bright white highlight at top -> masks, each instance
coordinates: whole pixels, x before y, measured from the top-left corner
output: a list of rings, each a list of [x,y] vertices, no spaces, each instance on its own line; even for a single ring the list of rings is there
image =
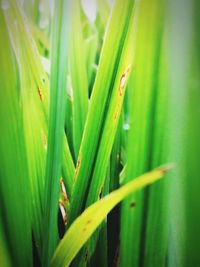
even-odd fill
[[[96,18],[97,10],[97,1],[95,0],[81,0],[82,5],[83,9],[84,12],[86,16],[87,16],[91,23],[95,23],[94,22]]]

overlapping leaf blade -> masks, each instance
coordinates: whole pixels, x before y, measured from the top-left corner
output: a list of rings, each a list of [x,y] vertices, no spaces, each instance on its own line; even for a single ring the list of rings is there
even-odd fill
[[[83,245],[88,239],[97,227],[114,206],[117,204],[130,193],[139,189],[148,184],[160,179],[169,168],[166,166],[146,174],[130,182],[126,185],[108,195],[104,198],[92,205],[81,214],[74,222],[70,228],[56,250],[51,262],[51,266],[55,266],[59,267],[64,266],[69,266],[72,260]]]
[[[26,155],[25,140],[23,120],[23,115],[20,100],[20,82],[18,74],[19,70],[16,61],[11,45],[6,26],[6,21],[5,16],[7,11],[0,9],[0,39],[5,41],[0,43],[0,59],[1,63],[0,82],[1,86],[0,95],[1,100],[0,111],[1,130],[0,147],[0,160],[1,164],[0,173],[0,192],[1,200],[0,217],[1,229],[6,237],[6,239],[0,241],[2,242],[6,242],[1,249],[9,248],[10,259],[13,265],[26,266],[32,266],[32,251],[31,228],[32,218],[30,201],[31,191],[28,175],[28,167]]]
[[[64,137],[64,128],[66,96],[67,69],[68,49],[67,45],[69,28],[68,17],[65,13],[69,14],[69,2],[64,0],[58,3],[55,10],[53,25],[52,41],[52,45],[50,83],[50,114],[48,144],[45,187],[45,202],[43,226],[43,232],[44,236],[42,260],[44,266],[48,266],[51,257],[57,244],[58,240],[57,215],[58,209],[59,185],[59,181],[61,174],[61,163],[63,151]]]
[[[104,117],[107,111],[106,106],[108,104],[109,96],[113,90],[112,86],[117,74],[119,61],[123,47],[123,43],[127,33],[127,29],[126,27],[129,22],[133,6],[133,2],[127,2],[122,6],[121,1],[117,1],[114,7],[110,22],[108,27],[103,46],[97,74],[91,99],[90,107],[87,118],[82,141],[81,145],[74,178],[75,182],[72,198],[71,207],[69,217],[69,225],[79,215],[83,208],[83,205],[86,197],[87,189],[91,177],[91,173],[101,132],[104,122]],[[111,60],[107,61],[108,54]]]
[[[153,104],[155,92],[154,78],[155,58],[156,49],[154,41],[157,39],[155,25],[153,19],[158,17],[154,13],[157,7],[156,1],[150,4],[148,1],[141,1],[139,5],[138,24],[138,29],[136,39],[136,49],[135,70],[132,77],[130,86],[131,94],[129,90],[130,108],[130,128],[127,145],[127,169],[124,183],[132,177],[139,175],[150,168],[152,128],[153,110]],[[145,192],[139,192],[126,199],[122,205],[121,215],[120,256],[120,266],[137,266],[141,263],[143,250],[142,245],[142,236],[145,230],[143,224],[145,220],[145,209],[143,196]],[[136,209],[130,208],[135,205],[131,203],[136,203],[137,207]],[[148,47],[146,44],[146,40],[148,40]],[[134,238],[134,242],[132,242],[132,238]],[[148,23],[148,28],[146,27]]]
[[[87,113],[88,105],[88,79],[86,69],[86,61],[84,48],[82,28],[81,25],[81,16],[80,1],[76,0],[75,1],[71,1],[69,6],[70,12],[70,19],[69,21],[70,25],[73,25],[73,31],[70,31],[69,36],[69,71],[71,84],[73,92],[72,102],[73,102],[72,109],[73,107],[73,141],[75,157],[77,159],[81,141],[84,127]]]

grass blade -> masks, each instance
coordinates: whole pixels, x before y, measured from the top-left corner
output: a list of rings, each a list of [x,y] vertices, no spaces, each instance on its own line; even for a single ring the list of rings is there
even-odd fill
[[[127,32],[127,37],[124,42],[124,46],[120,62],[119,60],[118,70],[113,85],[110,85],[114,88],[109,102],[109,106],[107,112],[105,116],[105,121],[104,126],[102,130],[102,134],[101,138],[99,142],[99,148],[97,153],[96,160],[91,180],[87,198],[86,207],[90,205],[98,199],[99,193],[102,189],[104,185],[106,173],[111,153],[121,112],[124,97],[129,76],[132,70],[133,57],[134,53],[134,42],[136,23],[134,23],[135,16],[134,9],[132,8],[129,22]]]
[[[73,139],[75,158],[77,159],[81,141],[84,127],[87,113],[88,105],[88,81],[86,67],[85,51],[84,50],[83,36],[81,24],[80,1],[76,0],[71,2],[69,7],[70,11],[70,25],[73,25],[73,31],[70,31],[70,35],[69,40],[70,40],[69,47],[70,51],[69,52],[69,71],[70,75],[73,94]]]
[[[168,166],[164,166],[142,176],[130,182],[124,186],[108,195],[85,210],[82,215],[78,217],[69,229],[63,239],[60,243],[52,259],[51,264],[52,267],[55,266],[59,267],[64,266],[69,266],[69,265],[77,253],[98,226],[110,211],[115,206],[130,193],[139,189],[146,185],[154,182],[160,179],[165,173],[168,169]]]
[[[64,0],[59,2],[57,6],[56,6],[54,18],[52,40],[52,58],[50,79],[50,118],[49,127],[48,146],[46,170],[46,196],[45,201],[44,226],[43,261],[43,266],[48,266],[51,257],[58,241],[57,215],[58,209],[59,181],[61,174],[61,162],[63,150],[64,136],[65,105],[67,70],[68,49],[67,45],[69,24],[68,23],[68,1]]]
[[[31,189],[32,221],[33,233],[37,247],[40,251],[42,244],[42,220],[44,189],[44,177],[46,157],[47,122],[48,116],[48,95],[47,91],[48,85],[48,78],[42,67],[39,54],[36,49],[35,44],[30,31],[29,25],[20,6],[15,1],[10,2],[10,7],[5,14],[7,28],[13,49],[19,69],[19,73],[20,85],[19,89],[20,93],[20,100],[22,107],[24,130],[27,154],[30,156],[27,157],[28,163],[28,170]],[[29,68],[27,68],[27,64],[29,64]]]
[[[195,176],[191,179],[185,175],[187,166],[190,161],[185,160],[192,154],[194,156],[198,154],[198,146],[195,146],[197,150],[191,151],[188,155],[187,132],[190,126],[186,124],[187,118],[190,116],[188,110],[192,91],[189,85],[191,84],[188,79],[193,79],[190,75],[189,68],[194,66],[190,60],[192,59],[192,54],[197,51],[192,50],[192,35],[193,7],[193,2],[183,1],[180,9],[180,0],[169,2],[169,20],[167,36],[168,40],[169,74],[169,122],[167,126],[167,130],[169,137],[168,142],[168,158],[172,159],[176,163],[177,167],[172,173],[174,179],[174,183],[169,185],[169,208],[170,216],[168,221],[170,229],[170,241],[168,245],[168,266],[188,266],[188,261],[194,257],[186,254],[187,248],[186,232],[188,232],[187,225],[186,209],[185,208],[186,195],[189,193],[188,188],[192,187],[192,183],[195,181]],[[195,237],[199,236],[199,231],[195,232]],[[177,46],[181,39],[181,47]],[[195,53],[195,59],[199,55]],[[194,190],[192,195],[195,194],[195,190]],[[184,32],[180,30],[184,28]],[[199,99],[199,95],[195,97]],[[194,115],[194,123],[196,115]],[[191,184],[189,185],[189,179]],[[193,115],[191,119],[193,120]]]
[[[125,149],[127,152],[127,168],[124,183],[128,181],[132,177],[136,177],[151,168],[151,162],[153,147],[152,141],[154,130],[153,125],[155,109],[157,84],[158,60],[159,60],[161,24],[160,14],[162,10],[162,1],[158,3],[156,0],[151,2],[145,0],[139,2],[138,15],[138,26],[136,40],[136,45],[135,70],[130,79],[129,90],[129,101],[128,106],[130,110],[130,120],[127,144]],[[120,266],[139,266],[143,264],[144,258],[144,250],[146,222],[147,202],[149,188],[143,191],[134,193],[122,203],[121,211],[120,256]],[[138,205],[136,209],[132,208],[134,205]],[[145,44],[148,39],[148,46]],[[132,240],[134,237],[134,243]]]
[[[78,160],[74,178],[75,182],[72,199],[69,217],[69,226],[75,218],[79,215],[83,208],[83,204],[85,200],[86,194],[95,157],[100,135],[104,120],[104,116],[106,109],[106,103],[109,96],[109,91],[113,89],[111,86],[116,77],[119,61],[123,46],[124,39],[127,33],[124,29],[129,22],[131,13],[132,11],[133,3],[127,1],[123,7],[121,1],[117,1],[114,7],[110,22],[105,39],[104,45],[102,49],[101,57],[91,99],[90,107],[86,122]],[[109,53],[111,59],[108,63],[107,58]],[[104,91],[100,89],[104,87]]]
[[[31,207],[30,202],[26,200],[31,198],[31,190],[28,175],[28,166],[26,156],[25,138],[24,134],[23,115],[20,100],[20,83],[18,73],[19,69],[11,46],[11,41],[8,35],[6,21],[6,16],[12,7],[7,2],[7,9],[0,9],[0,39],[4,41],[0,45],[0,60],[1,64],[0,79],[1,88],[0,93],[1,104],[0,109],[1,135],[0,142],[0,160],[1,164],[0,173],[0,195],[1,199],[0,204],[0,221],[3,231],[6,236],[6,243],[4,248],[8,247],[11,257],[12,265],[25,266],[32,266],[32,255],[31,224],[32,220]]]

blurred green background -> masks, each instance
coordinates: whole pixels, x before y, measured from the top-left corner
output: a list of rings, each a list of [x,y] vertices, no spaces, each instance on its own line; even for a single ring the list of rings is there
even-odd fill
[[[164,180],[130,196],[116,209],[108,217],[107,225],[101,226],[104,232],[102,244],[97,246],[96,255],[97,259],[107,257],[106,261],[95,263],[91,261],[88,265],[133,267],[137,266],[152,267],[196,267],[200,266],[200,145],[200,0],[123,0],[130,5],[134,2],[137,25],[134,34],[134,53],[133,68],[129,80],[110,158],[108,172],[109,180],[103,196],[116,189],[139,175],[167,162],[174,162],[174,167]],[[49,86],[49,81],[52,27],[52,17],[57,1],[41,0],[8,1],[1,0],[0,21],[0,189],[0,262],[4,267],[11,263],[32,265],[32,254],[31,225],[34,221],[34,233],[38,238],[39,248],[42,242],[41,226],[46,154],[41,147],[45,146],[48,122],[48,99],[41,105],[31,91],[36,89],[42,100],[46,98],[46,90]],[[77,162],[89,104],[89,99],[93,88],[104,38],[109,22],[113,1],[102,0],[94,1],[78,1],[72,16],[62,20],[69,24],[65,32],[69,33],[68,62],[70,66],[68,72],[66,106],[65,129],[71,156],[66,159],[72,162],[66,174],[67,179],[74,170],[73,162]],[[23,246],[25,256],[22,261],[18,256]],[[23,230],[28,232],[27,238],[20,240]],[[136,202],[136,208],[130,210],[130,203]],[[102,252],[105,248],[105,240],[108,247],[108,254]],[[28,185],[23,185],[26,177],[30,177]],[[120,163],[113,160],[120,153]],[[33,214],[32,221],[28,219],[30,209]],[[79,266],[77,262],[81,257],[81,253],[73,264]],[[71,92],[73,86],[82,90]],[[124,175],[119,172],[126,166],[126,171]],[[19,8],[15,9],[14,2],[18,2]],[[67,180],[67,190],[72,182]],[[39,137],[42,130],[43,140]],[[34,203],[31,209],[31,204],[30,197]],[[15,28],[16,21],[20,27]],[[30,153],[24,150],[27,146]],[[120,7],[120,0],[116,1]],[[37,125],[37,129],[32,126]]]

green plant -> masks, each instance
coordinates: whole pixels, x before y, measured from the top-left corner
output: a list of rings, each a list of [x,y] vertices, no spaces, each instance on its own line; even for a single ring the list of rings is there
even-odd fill
[[[199,69],[195,55],[199,53],[191,36],[191,31],[186,29],[179,35],[183,38],[182,50],[176,54],[176,36],[170,27],[174,27],[176,19],[181,21],[184,16],[185,7],[175,16],[174,11],[178,2],[154,0],[127,1],[117,0],[112,4],[106,0],[91,1],[94,10],[88,13],[88,5],[78,0],[56,0],[53,7],[48,0],[32,1],[2,0],[0,12],[0,120],[1,124],[0,143],[0,266],[120,266],[124,267],[141,266],[189,266],[198,266],[199,259],[197,249],[190,253],[186,251],[188,244],[194,237],[194,228],[186,232],[187,226],[192,226],[198,209],[194,197],[192,201],[196,211],[190,214],[187,202],[189,192],[196,191],[199,184],[197,177],[198,165],[193,155],[198,155],[198,147],[190,139],[199,128],[194,126],[198,117],[192,103],[198,106],[187,82],[185,74],[195,79]],[[177,165],[171,173],[171,178],[164,179],[153,185],[143,188],[162,177],[171,167],[165,162],[173,162]],[[192,156],[190,160],[192,180],[188,182],[186,162],[188,154]],[[193,26],[198,25],[198,18],[189,15],[187,21]],[[189,60],[183,52],[192,47],[193,54]],[[175,90],[175,86],[185,88],[185,94]],[[186,69],[187,62],[192,62],[190,70]],[[190,98],[185,102],[187,93]],[[179,141],[180,147],[174,146]],[[192,216],[191,220],[184,216]]]

